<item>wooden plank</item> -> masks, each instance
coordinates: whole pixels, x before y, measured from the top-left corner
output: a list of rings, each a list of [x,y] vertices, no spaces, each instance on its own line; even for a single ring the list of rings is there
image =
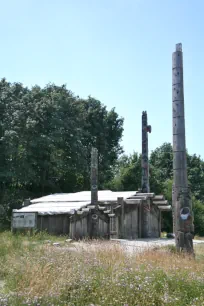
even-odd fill
[[[138,224],[139,222],[138,227],[138,238],[142,238],[142,221],[143,223],[142,218],[142,205],[139,205],[138,208]]]
[[[131,211],[129,208],[128,210],[125,214],[126,224],[126,237],[123,237],[127,239],[132,239],[132,220]]]
[[[132,235],[132,239],[134,239],[138,238],[138,206],[135,206],[131,213],[131,222],[132,228],[131,226]]]
[[[125,210],[124,206],[124,202],[123,197],[118,197],[117,200],[118,205],[115,209],[118,207],[121,207],[121,218],[120,227],[121,225],[120,234],[120,238],[123,238],[124,236],[124,208]]]

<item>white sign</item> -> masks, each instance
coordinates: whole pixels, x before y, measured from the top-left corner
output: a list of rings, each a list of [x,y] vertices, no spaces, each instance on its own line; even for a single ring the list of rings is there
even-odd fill
[[[25,212],[13,212],[12,225],[13,228],[35,228],[36,226],[37,214],[35,213],[29,212],[31,213]]]

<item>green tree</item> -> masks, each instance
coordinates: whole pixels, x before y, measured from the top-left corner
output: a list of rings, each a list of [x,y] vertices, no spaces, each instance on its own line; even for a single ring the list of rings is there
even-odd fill
[[[120,143],[123,130],[123,119],[116,113],[115,109],[108,111],[101,102],[93,98],[81,99],[68,90],[65,85],[59,86],[49,84],[43,88],[36,86],[29,89],[18,83],[11,84],[4,79],[0,80],[0,202],[2,206],[18,207],[25,197],[34,197],[57,192],[74,192],[90,188],[90,154],[92,145],[99,149],[99,165],[100,173],[99,182],[102,189],[106,181],[113,177],[113,168],[122,149]]]
[[[109,186],[112,190],[119,190],[124,191],[133,190],[137,190],[140,188],[141,184],[141,155],[137,154],[138,153],[134,153],[131,155],[122,155],[119,159],[115,168],[115,175]]]

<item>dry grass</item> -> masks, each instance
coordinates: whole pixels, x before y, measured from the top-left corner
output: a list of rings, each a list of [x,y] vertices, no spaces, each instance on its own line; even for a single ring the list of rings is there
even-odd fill
[[[79,244],[64,245],[57,247],[43,243],[43,237],[26,238],[19,236],[14,237],[9,233],[0,234],[0,279],[5,279],[4,298],[2,305],[20,305],[69,305],[145,305],[204,305],[204,259],[202,255],[204,247],[199,245],[196,251],[198,260],[187,257],[175,254],[166,250],[148,251],[136,254],[128,254],[117,244],[107,241],[84,242]]]

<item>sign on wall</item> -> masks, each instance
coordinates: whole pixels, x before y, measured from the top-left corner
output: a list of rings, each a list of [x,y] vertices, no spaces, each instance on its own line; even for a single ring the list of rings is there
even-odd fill
[[[37,224],[37,213],[31,212],[13,212],[12,219],[12,227],[17,229],[24,228],[35,228]]]

